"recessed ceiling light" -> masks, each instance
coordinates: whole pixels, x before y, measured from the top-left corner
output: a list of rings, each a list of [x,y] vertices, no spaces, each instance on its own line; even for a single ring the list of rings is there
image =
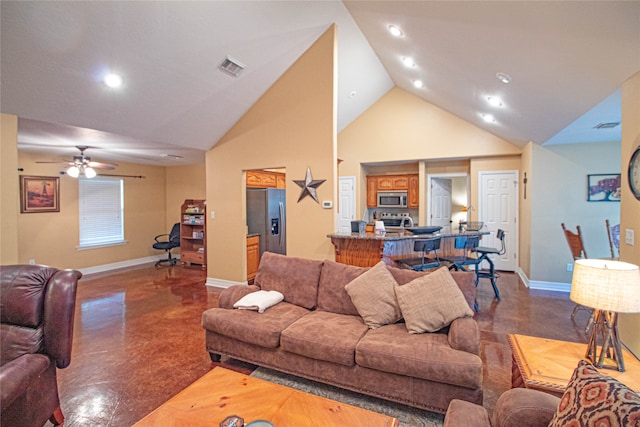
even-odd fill
[[[350,92],[348,96],[349,98],[353,98],[357,96],[357,91],[354,90]]]
[[[499,71],[496,75],[497,78],[502,82],[506,84],[510,83],[511,82],[511,78],[508,74],[500,72]]]
[[[424,87],[424,82],[423,84],[422,80],[415,80],[413,83],[414,87],[420,89]]]
[[[494,107],[502,107],[503,105],[503,103],[500,98],[493,96],[488,96],[486,99],[489,104]]]
[[[123,82],[123,78],[119,75],[118,74],[110,73],[111,74],[107,74],[104,78],[104,83],[108,86],[112,88],[116,88],[121,86]]]
[[[493,115],[489,114],[481,114],[482,119],[486,122],[489,123],[495,123],[495,119]]]
[[[411,57],[402,57],[402,63],[407,67],[412,68],[416,66],[415,62],[414,61]]]
[[[396,37],[400,37],[404,34],[403,33],[400,29],[400,28],[394,25],[389,25],[388,28],[388,32],[389,30],[390,34]]]

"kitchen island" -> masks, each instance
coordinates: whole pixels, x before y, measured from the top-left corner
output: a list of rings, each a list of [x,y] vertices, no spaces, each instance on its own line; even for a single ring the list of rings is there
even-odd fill
[[[414,234],[408,231],[400,230],[379,235],[371,232],[363,233],[334,233],[326,236],[330,238],[335,250],[335,261],[344,264],[367,267],[373,266],[382,260],[388,265],[396,267],[399,260],[418,257],[419,253],[413,251],[414,241],[418,239],[441,237],[441,246],[438,254],[441,258],[461,254],[461,250],[455,249],[455,237],[465,236],[488,235],[489,231],[471,232],[441,232],[434,234]]]

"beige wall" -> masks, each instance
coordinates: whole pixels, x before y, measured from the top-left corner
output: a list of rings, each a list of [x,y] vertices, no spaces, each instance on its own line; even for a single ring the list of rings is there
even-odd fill
[[[87,250],[77,250],[79,239],[78,189],[77,180],[66,175],[60,175],[61,166],[54,164],[36,164],[43,156],[34,153],[19,152],[19,163],[24,175],[60,176],[60,212],[19,214],[18,221],[19,248],[18,255],[18,262],[27,264],[33,258],[36,263],[50,265],[60,268],[71,268],[78,269],[131,260],[160,254],[152,248],[153,236],[166,232],[165,191],[165,167],[120,163],[115,173],[127,175],[144,175],[145,179],[124,178],[125,236],[128,244]]]
[[[18,262],[18,236],[19,186],[18,158],[17,145],[17,116],[1,114],[0,119],[0,175],[1,179],[0,186],[0,265],[14,264]]]
[[[169,231],[174,224],[180,221],[180,210],[185,199],[206,199],[206,174],[205,163],[191,165],[166,167],[166,222],[165,229]]]
[[[534,144],[530,142],[524,147],[521,159],[521,170],[520,183],[521,181],[519,200],[519,259],[520,269],[527,279],[531,277],[531,265],[530,261],[531,253],[531,204],[535,180],[535,171],[532,165]],[[524,184],[525,174],[527,182]]]
[[[590,259],[611,256],[604,221],[608,219],[615,224],[620,220],[620,202],[587,202],[587,174],[620,173],[620,143],[585,143],[544,146],[534,145],[532,170],[536,172],[530,181],[531,185],[528,192],[531,196],[531,236],[530,279],[545,282],[571,283],[572,273],[566,271],[566,265],[573,260],[561,228],[562,221],[569,228],[575,231],[577,225],[581,226],[586,251]]]
[[[324,209],[309,196],[298,202],[301,189],[292,180],[304,180],[307,167],[310,167],[314,179],[327,179],[318,189],[319,199],[335,201],[337,172],[336,143],[336,29],[334,25],[314,43],[290,68],[206,155],[206,192],[209,212],[215,212],[215,220],[209,215],[207,221],[207,249],[208,275],[211,280],[246,281],[246,242],[245,171],[250,169],[281,168],[286,169],[287,229],[287,254],[314,259],[333,258],[333,248],[326,235],[334,230],[335,209]]]
[[[625,82],[622,88],[622,127],[621,168],[623,172],[621,212],[621,229],[622,237],[620,253],[620,259],[640,266],[640,201],[633,196],[630,190],[627,177],[628,163],[632,153],[640,144],[640,71]],[[623,341],[636,355],[640,356],[640,314],[622,314],[619,320],[620,333]],[[632,246],[624,243],[624,235],[625,229],[633,229],[635,236],[635,244]]]
[[[429,160],[428,173],[432,173],[431,161],[512,155],[519,156],[521,149],[399,88],[394,87],[339,134],[338,157],[344,161],[340,166],[340,175],[359,177],[356,190],[358,206],[356,212],[361,212],[366,199],[366,173],[360,166],[364,164],[387,163],[398,163],[398,167],[408,161]],[[425,192],[421,191],[421,207],[426,205],[423,201]],[[421,185],[425,183],[426,177],[421,173]],[[459,164],[454,163],[453,169],[447,170],[459,170]],[[421,209],[421,222],[424,214]]]

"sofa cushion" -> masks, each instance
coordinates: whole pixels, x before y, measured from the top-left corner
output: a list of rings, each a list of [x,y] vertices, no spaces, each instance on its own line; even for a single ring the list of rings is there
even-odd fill
[[[318,285],[323,262],[282,255],[265,251],[261,258],[258,271],[253,282],[264,290],[274,290],[284,294],[284,301],[312,310],[317,304],[317,297]]]
[[[36,327],[42,323],[45,287],[49,280],[58,270],[54,268],[30,265],[5,267],[0,269],[1,276],[0,281],[0,319],[3,324],[7,323],[21,326]]]
[[[281,332],[294,322],[310,312],[306,309],[290,303],[283,302],[262,313],[254,311],[213,308],[205,311],[202,316],[202,326],[207,330],[248,343],[268,348],[275,348],[279,346]]]
[[[4,365],[8,362],[16,359],[21,356],[40,352],[44,344],[42,328],[35,328],[6,324],[0,324],[0,365]]]
[[[431,333],[418,335],[409,333],[403,324],[398,323],[371,330],[361,339],[356,348],[356,362],[359,366],[387,372],[470,388],[480,387],[482,383],[482,361],[479,356],[466,352],[454,350],[448,344],[447,334]]]
[[[287,329],[282,332],[281,343],[281,348],[286,351],[315,359],[336,363],[347,366],[353,366],[355,362],[355,352],[357,343],[367,331],[367,327],[360,317],[333,313],[317,310],[292,323]]]
[[[357,310],[346,291],[345,286],[357,277],[369,270],[369,267],[360,267],[343,264],[332,261],[325,260],[322,268],[318,291],[318,309],[321,310],[340,314],[353,315],[359,315]]]
[[[549,427],[556,427],[572,425],[633,426],[640,425],[640,396],[625,385],[613,378],[598,372],[594,366],[583,359],[578,363],[563,395]]]
[[[454,271],[450,271],[451,277],[453,278],[464,295],[465,299],[472,309],[474,306],[476,295],[475,276],[475,272]],[[432,273],[432,271],[427,271],[419,272],[408,269],[402,269],[388,266],[387,267],[400,286],[408,283],[415,279]]]
[[[408,331],[412,333],[434,332],[448,325],[457,318],[468,316],[472,317],[474,313],[467,303],[457,284],[446,267],[441,267],[436,271],[424,276],[416,278],[407,284],[400,286],[396,286],[395,290],[398,300]]]
[[[385,262],[381,261],[373,267],[353,280],[345,286],[345,289],[351,299],[359,314],[370,328],[375,328],[399,321],[402,317],[394,289],[397,285],[397,283],[389,271],[388,272]]]

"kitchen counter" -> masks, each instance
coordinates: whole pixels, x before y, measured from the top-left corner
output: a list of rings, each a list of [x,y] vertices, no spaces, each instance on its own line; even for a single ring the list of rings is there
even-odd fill
[[[440,257],[444,257],[459,254],[460,250],[454,248],[455,237],[469,235],[488,235],[488,231],[458,233],[457,229],[456,232],[427,234],[414,234],[408,231],[387,232],[383,235],[378,235],[374,233],[345,233],[339,232],[327,235],[331,240],[335,248],[335,258],[336,262],[352,265],[369,267],[376,264],[381,260],[390,265],[395,266],[400,259],[417,257],[417,253],[413,251],[413,240],[434,237],[441,237],[441,248],[438,252]]]

